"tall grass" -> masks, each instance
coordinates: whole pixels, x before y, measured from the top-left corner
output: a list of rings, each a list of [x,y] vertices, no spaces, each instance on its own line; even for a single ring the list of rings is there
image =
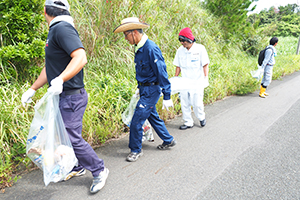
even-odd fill
[[[155,42],[161,49],[167,65],[169,77],[175,76],[175,67],[172,63],[177,49],[180,45],[178,38],[179,31],[186,26],[191,28],[198,42],[206,47],[211,62],[209,66],[210,70],[209,77],[210,86],[206,88],[204,100],[206,104],[212,103],[229,95],[242,95],[257,90],[260,83],[251,77],[250,71],[255,70],[257,66],[257,58],[248,56],[232,43],[223,41],[223,32],[220,27],[218,19],[199,7],[199,1],[193,0],[164,0],[160,1],[148,0],[116,0],[112,1],[94,0],[71,0],[71,13],[75,20],[75,25],[80,35],[88,55],[88,63],[85,67],[85,87],[89,95],[89,100],[83,121],[83,137],[93,146],[99,145],[111,138],[117,138],[125,131],[124,126],[121,120],[121,114],[126,108],[130,99],[136,88],[133,48],[127,42],[122,34],[113,34],[114,28],[118,26],[123,18],[135,16],[150,24],[150,28],[145,31],[149,38]],[[20,83],[6,79],[3,69],[0,74],[1,83],[0,84],[1,105],[0,124],[0,159],[0,188],[5,184],[11,184],[10,176],[21,167],[30,168],[32,164],[25,155],[25,143],[34,112],[33,107],[35,102],[45,94],[47,87],[40,89],[33,98],[34,103],[28,104],[25,108],[21,104],[21,96],[29,87],[34,80],[30,76],[28,83]],[[297,44],[297,38],[279,38],[278,55],[274,69],[274,79],[279,78],[300,69],[300,56],[293,55]],[[162,99],[158,101],[157,108],[160,115],[164,120],[170,119],[180,112],[180,103],[177,95],[171,96],[175,106],[174,111],[168,112],[162,109]]]
[[[273,79],[280,79],[284,76],[292,73],[296,71],[300,70],[300,55],[296,55],[296,51],[298,42],[298,38],[292,37],[279,37],[279,41],[277,46],[276,47],[278,57],[275,57],[276,63],[273,70]]]
[[[14,85],[8,84],[0,86],[0,94],[1,98],[0,105],[1,112],[0,113],[0,173],[0,186],[12,184],[11,183],[13,177],[11,173],[15,173],[20,170],[24,170],[24,167],[28,166],[29,162],[25,155],[26,151],[26,141],[28,130],[29,129],[31,116],[33,115],[33,109],[29,109],[23,108],[20,101],[21,92],[25,90],[17,84]]]

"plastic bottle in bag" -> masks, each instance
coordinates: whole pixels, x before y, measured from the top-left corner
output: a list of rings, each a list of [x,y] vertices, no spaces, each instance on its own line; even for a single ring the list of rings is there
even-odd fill
[[[44,181],[46,186],[51,182],[57,182],[64,179],[64,178],[72,169],[78,162],[68,135],[66,131],[62,117],[60,113],[59,106],[59,96],[47,92],[42,98],[35,106],[35,113],[30,129],[27,139],[26,152],[27,156],[43,171]]]

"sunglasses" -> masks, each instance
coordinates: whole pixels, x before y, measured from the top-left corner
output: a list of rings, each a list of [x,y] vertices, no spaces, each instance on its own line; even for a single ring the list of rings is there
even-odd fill
[[[180,38],[179,37],[179,41],[182,42],[187,42],[187,40]]]

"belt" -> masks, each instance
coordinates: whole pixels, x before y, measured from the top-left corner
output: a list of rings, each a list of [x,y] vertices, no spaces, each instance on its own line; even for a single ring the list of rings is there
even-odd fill
[[[139,82],[138,84],[141,86],[148,86],[155,85],[159,85],[159,83],[157,82],[147,83],[143,83]]]
[[[81,89],[74,89],[76,90],[63,91],[62,95],[63,94],[65,95],[69,95],[80,94],[81,93]]]

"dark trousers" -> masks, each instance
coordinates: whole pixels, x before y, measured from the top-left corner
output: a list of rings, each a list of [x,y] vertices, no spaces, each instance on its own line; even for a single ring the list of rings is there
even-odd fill
[[[104,164],[103,160],[99,158],[93,149],[82,137],[82,122],[83,116],[87,105],[88,99],[88,95],[83,87],[78,94],[67,95],[66,92],[61,92],[59,106],[64,123],[71,142],[76,156],[78,160],[78,165],[73,168],[74,171],[78,171],[84,168],[90,171],[94,176],[98,176],[100,172],[104,169]]]
[[[161,90],[159,85],[153,85],[149,86],[139,86],[140,94],[140,98],[137,104],[131,123],[130,128],[129,147],[131,150],[131,152],[135,152],[137,153],[141,151],[142,147],[143,125],[146,120],[147,119],[158,135],[164,142],[166,144],[170,144],[174,138],[169,133],[165,125],[163,120],[159,118],[159,116],[156,110],[156,104],[160,97]]]

